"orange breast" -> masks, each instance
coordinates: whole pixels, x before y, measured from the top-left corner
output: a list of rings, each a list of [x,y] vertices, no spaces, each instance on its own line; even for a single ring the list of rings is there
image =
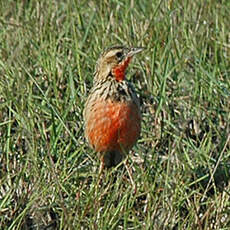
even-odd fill
[[[141,119],[140,112],[138,107],[136,104],[129,102],[114,102],[109,100],[107,101],[98,100],[94,104],[89,112],[86,122],[86,136],[89,142],[93,147],[96,151],[101,152],[116,150],[121,151],[123,150],[128,151],[135,143],[140,133],[141,125],[140,127]]]

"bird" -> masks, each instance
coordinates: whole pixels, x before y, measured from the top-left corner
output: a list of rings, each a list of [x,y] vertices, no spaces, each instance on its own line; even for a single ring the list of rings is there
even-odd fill
[[[101,161],[101,170],[105,167],[108,168],[118,165],[127,155],[129,151],[136,142],[140,135],[141,129],[141,122],[140,101],[131,83],[126,78],[126,70],[132,60],[133,56],[141,52],[145,48],[137,47],[111,46],[113,47],[108,48],[102,53],[97,61],[93,81],[93,85],[86,100],[83,114],[85,129],[85,135],[86,139],[93,150],[98,153]]]

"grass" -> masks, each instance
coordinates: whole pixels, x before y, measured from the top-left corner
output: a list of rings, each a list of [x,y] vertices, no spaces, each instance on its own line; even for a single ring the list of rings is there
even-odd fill
[[[3,0],[0,4],[0,221],[1,229],[177,229],[230,229],[230,101],[230,45],[229,14],[230,2],[226,0],[191,1],[187,0],[121,1],[37,1],[33,0],[9,1]],[[99,159],[84,139],[82,113],[88,91],[92,85],[95,64],[99,55],[105,48],[115,44],[146,47],[145,51],[135,59],[128,71],[127,77],[134,84],[141,99],[143,120],[141,137],[129,156],[128,160],[137,189],[135,193],[126,169],[115,168],[104,172],[103,183],[97,186]]]

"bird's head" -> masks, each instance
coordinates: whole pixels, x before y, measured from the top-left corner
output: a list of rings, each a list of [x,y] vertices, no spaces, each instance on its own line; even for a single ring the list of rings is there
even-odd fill
[[[121,81],[125,79],[125,71],[129,64],[133,56],[143,50],[143,48],[128,48],[120,46],[114,46],[104,51],[100,57],[97,62],[95,78],[96,81],[105,79],[112,75],[117,81]]]

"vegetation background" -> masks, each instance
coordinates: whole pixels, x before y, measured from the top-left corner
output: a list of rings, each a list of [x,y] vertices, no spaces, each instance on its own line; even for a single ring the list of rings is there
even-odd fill
[[[230,48],[230,0],[155,0],[151,1],[137,0],[107,0],[103,1],[89,0],[44,1],[28,0],[0,0],[0,223],[1,229],[184,229],[230,229]],[[92,85],[94,68],[98,56],[105,48],[114,44],[146,47],[145,52],[137,56],[128,71],[127,78],[134,84],[141,99],[143,120],[141,137],[129,155],[128,162],[136,188],[134,189],[127,171],[124,167],[104,171],[102,182],[98,184],[99,159],[89,147],[84,139],[82,113],[88,91]]]

